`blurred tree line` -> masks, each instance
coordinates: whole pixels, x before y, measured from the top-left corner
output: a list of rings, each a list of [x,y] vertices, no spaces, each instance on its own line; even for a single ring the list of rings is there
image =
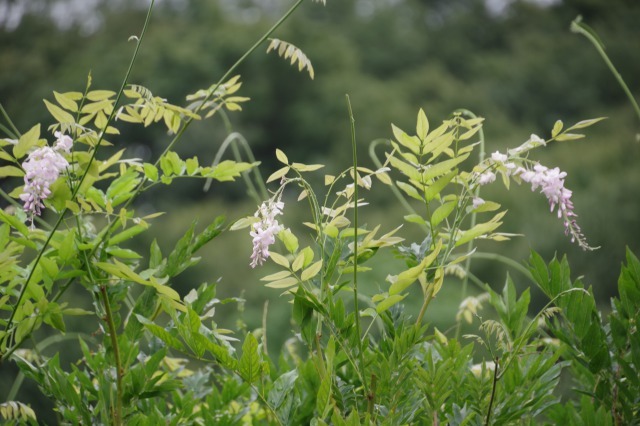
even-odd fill
[[[640,125],[622,91],[589,42],[568,30],[570,22],[579,14],[602,37],[609,55],[635,94],[640,94],[640,2],[633,0],[500,1],[464,0],[327,0],[327,6],[307,1],[274,36],[299,46],[314,63],[315,81],[275,55],[257,51],[238,70],[244,84],[239,95],[252,97],[242,113],[230,116],[233,127],[248,139],[267,176],[276,166],[274,152],[278,146],[294,161],[329,164],[328,172],[340,170],[350,164],[348,117],[344,96],[348,92],[353,104],[362,164],[370,163],[365,151],[370,140],[391,137],[390,123],[410,129],[418,108],[423,107],[433,123],[446,118],[456,109],[465,108],[487,119],[485,126],[488,153],[518,145],[534,133],[547,138],[556,119],[569,123],[604,115],[610,119],[589,130],[587,140],[554,145],[534,155],[545,165],[568,171],[567,187],[572,189],[579,221],[591,244],[602,248],[596,252],[583,253],[562,235],[562,224],[548,210],[546,199],[522,186],[507,193],[496,184],[487,192],[510,209],[503,232],[522,232],[527,237],[488,247],[523,262],[532,246],[547,258],[568,253],[574,272],[585,275],[603,301],[613,293],[626,244],[640,252],[640,144],[637,138]],[[90,70],[94,88],[116,89],[122,80],[134,45],[126,40],[141,30],[148,1],[0,0],[0,100],[20,130],[51,120],[41,100],[56,91],[83,90]],[[186,95],[211,85],[292,3],[284,0],[159,0],[131,80],[174,103],[183,104]],[[195,212],[204,221],[227,212],[231,221],[256,209],[241,185],[216,187],[204,194],[200,183],[187,183],[179,191],[155,192],[145,200],[154,211],[178,206],[178,214],[159,221],[157,239],[170,246],[185,231]],[[200,268],[185,278],[185,290],[221,276],[229,283],[228,294],[238,295],[238,288],[246,288],[248,302],[259,303],[267,296],[248,265],[250,238],[233,235],[210,250]],[[193,125],[178,150],[183,157],[199,154],[202,163],[212,160],[226,133],[222,120],[214,119]],[[123,125],[123,136],[133,155],[149,161],[170,139],[158,126],[141,131]],[[399,218],[387,227],[398,225],[404,213],[389,193],[372,212],[372,218]],[[473,266],[480,278],[502,285],[504,268],[478,259]]]

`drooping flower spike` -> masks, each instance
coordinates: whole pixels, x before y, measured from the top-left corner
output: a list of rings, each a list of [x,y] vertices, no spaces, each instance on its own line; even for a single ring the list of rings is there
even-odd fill
[[[25,185],[20,198],[24,203],[24,208],[33,227],[34,216],[39,216],[45,207],[44,200],[48,198],[51,193],[50,187],[58,178],[61,172],[69,166],[68,162],[60,152],[69,153],[74,141],[68,135],[64,135],[57,131],[54,135],[58,138],[53,147],[46,146],[38,148],[30,153],[22,165],[25,172],[24,181]]]
[[[266,259],[270,257],[269,246],[275,243],[275,236],[285,228],[276,220],[276,216],[281,215],[284,205],[283,201],[270,199],[262,204],[256,212],[254,216],[261,219],[252,225],[250,234],[253,239],[253,251],[251,257],[251,267],[254,268],[259,265],[262,265]]]

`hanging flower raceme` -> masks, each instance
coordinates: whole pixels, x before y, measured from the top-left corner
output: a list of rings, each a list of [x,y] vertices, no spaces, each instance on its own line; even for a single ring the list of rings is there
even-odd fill
[[[574,211],[574,207],[571,199],[572,191],[564,187],[564,179],[568,174],[557,168],[550,169],[536,162],[533,169],[526,169],[520,166],[513,174],[519,176],[521,180],[531,184],[532,192],[540,187],[540,192],[544,194],[548,200],[550,205],[550,211],[554,211],[557,206],[557,217],[563,219],[565,228],[565,234],[570,236],[572,242],[576,242],[584,249],[592,249],[587,243],[583,234],[575,219],[577,216]]]
[[[53,147],[45,146],[32,151],[22,165],[25,172],[24,181],[25,185],[20,198],[24,203],[24,209],[27,213],[32,227],[34,218],[40,215],[43,208],[45,207],[44,200],[48,198],[51,193],[50,187],[58,178],[61,172],[70,165],[61,153],[69,153],[73,142],[70,136],[57,132],[54,134],[58,138]]]
[[[577,216],[574,211],[574,207],[571,200],[572,192],[563,186],[567,173],[557,168],[550,169],[538,163],[531,165],[529,161],[521,157],[521,155],[536,147],[546,145],[545,141],[535,135],[531,135],[530,139],[517,148],[509,150],[507,154],[503,154],[498,151],[494,152],[483,165],[484,169],[475,173],[474,177],[476,184],[482,186],[494,182],[496,178],[496,173],[501,173],[506,178],[516,178],[518,182],[523,181],[531,184],[532,191],[539,189],[549,201],[551,211],[557,210],[558,218],[563,220],[565,228],[565,234],[571,237],[571,241],[576,243],[585,250],[594,249],[588,245],[584,236],[575,219]],[[476,197],[472,201],[474,210],[485,202],[480,198]]]
[[[253,239],[253,252],[251,256],[251,267],[254,268],[259,265],[262,265],[266,259],[270,256],[269,251],[269,246],[275,243],[275,236],[285,228],[274,218],[278,215],[282,214],[282,210],[284,206],[283,202],[271,199],[263,203],[256,212],[254,216],[261,219],[252,225],[252,230],[250,234]]]

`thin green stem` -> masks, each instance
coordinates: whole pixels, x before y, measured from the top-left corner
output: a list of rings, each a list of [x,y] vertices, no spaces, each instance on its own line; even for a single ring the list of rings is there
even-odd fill
[[[266,41],[273,32],[300,6],[304,0],[297,0],[295,4],[248,50],[232,65],[213,87],[206,98],[204,98],[199,107],[194,111],[197,115],[207,103],[214,95],[216,91],[227,79],[243,61],[265,41]],[[155,165],[159,164],[160,159],[166,155],[181,138],[184,133],[193,121],[194,117],[189,117],[175,136],[160,156],[156,162]]]
[[[100,285],[100,292],[102,296],[105,310],[105,320],[107,323],[113,352],[116,371],[116,403],[114,415],[114,425],[118,426],[122,425],[123,401],[123,389],[122,380],[123,372],[121,363],[120,354],[115,325],[108,294],[105,285]]]
[[[492,386],[492,390],[488,408],[485,426],[488,426],[490,423],[491,416],[497,385],[498,376],[499,360],[497,357],[494,362],[495,366],[494,367],[494,372]]]
[[[253,163],[257,162],[246,139],[243,135],[237,132],[231,132],[222,143],[216,154],[211,166],[212,168],[218,165],[227,149],[230,147],[234,154],[236,161],[241,161],[241,155],[234,141],[241,145],[249,162]],[[250,192],[256,199],[257,204],[268,198],[268,193],[261,174],[258,168],[253,168],[255,176],[256,185],[247,177],[248,172],[243,172],[242,175]],[[212,178],[207,178],[203,190],[208,191],[212,182]]]
[[[3,106],[1,102],[0,104],[0,112],[6,121],[10,128],[11,128],[12,132],[8,129],[3,126],[3,131],[4,131],[10,136],[13,138],[18,139],[20,138],[21,134],[10,118]]]
[[[471,266],[472,257],[468,256],[465,262],[465,268],[466,273],[461,286],[461,300],[464,300],[467,294],[467,290],[469,278],[469,273]],[[485,149],[485,141],[483,129],[481,127],[479,131],[480,149],[478,160],[480,165],[483,162],[486,154]],[[476,225],[477,219],[477,213],[474,211],[471,215],[469,229],[471,229]],[[473,112],[463,109],[458,111],[467,116],[473,118],[478,118]],[[467,245],[467,254],[473,251],[475,239],[471,239]],[[457,322],[455,338],[459,338],[461,323]],[[474,197],[479,197],[480,189],[480,185],[477,185],[474,193]]]
[[[605,52],[603,44],[598,39],[595,33],[592,29],[582,22],[581,16],[578,16],[571,24],[570,28],[572,32],[580,34],[587,38],[594,46],[624,91],[632,105],[638,118],[640,119],[640,107],[624,80],[611,61]]]
[[[478,259],[496,260],[503,263],[507,265],[520,272],[535,284],[537,283],[533,278],[529,270],[521,264],[506,256],[495,253],[476,252],[471,256]]]
[[[363,343],[361,335],[360,315],[359,310],[357,273],[358,255],[358,228],[359,224],[358,219],[358,189],[359,187],[357,165],[357,148],[355,128],[355,121],[350,100],[349,95],[346,95],[346,99],[349,115],[353,161],[354,183],[354,237],[353,270],[353,289],[356,332],[358,339],[358,347],[365,395],[368,399],[369,393],[368,384],[366,378],[365,366],[363,348]]]
[[[10,129],[5,126],[1,124],[0,125],[0,131],[4,132],[6,135],[13,139],[19,139],[19,137],[16,137],[17,135],[13,133]]]
[[[434,286],[430,285],[427,290],[426,293],[421,309],[415,323],[416,327],[420,327],[422,323],[423,318],[430,303],[433,298],[433,294]]]

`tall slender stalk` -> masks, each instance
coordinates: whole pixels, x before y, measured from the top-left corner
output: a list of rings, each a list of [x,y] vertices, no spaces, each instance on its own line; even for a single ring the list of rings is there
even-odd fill
[[[605,51],[604,46],[590,27],[583,23],[580,15],[571,23],[570,28],[572,32],[580,34],[587,38],[594,46],[622,88],[632,105],[638,118],[640,119],[640,107],[624,80],[611,61]]]
[[[498,374],[499,363],[499,359],[496,358],[494,362],[495,366],[494,367],[494,371],[492,385],[492,390],[489,403],[485,425],[486,426],[490,425],[490,422],[493,405],[494,400],[497,386]]]
[[[358,245],[358,183],[357,160],[357,147],[355,129],[355,121],[349,96],[346,94],[346,98],[349,114],[351,137],[353,162],[354,182],[354,232],[353,289],[356,332],[358,339],[358,348],[360,364],[362,371],[363,384],[366,398],[369,398],[368,384],[366,379],[363,349],[363,344],[361,336],[360,315],[359,311],[357,273]]]
[[[9,129],[4,126],[2,126],[2,130],[4,131],[10,136],[17,139],[21,136],[21,134],[12,121],[2,105],[2,103],[0,103],[0,114],[3,116],[10,128],[11,129]]]
[[[463,279],[461,287],[461,300],[464,300],[467,295],[469,278],[469,273],[471,265],[472,256],[468,256],[465,262],[464,270],[466,271],[465,277]],[[479,131],[480,149],[478,159],[480,164],[484,161],[486,153],[485,150],[485,141],[483,129],[481,127]],[[469,230],[471,229],[476,225],[477,219],[477,213],[474,211],[471,215]],[[463,109],[459,110],[462,114],[474,118],[478,118],[473,112]],[[467,253],[469,253],[473,250],[475,239],[471,239],[467,245]],[[461,322],[458,322],[456,326],[456,334],[455,332],[456,339],[459,337],[461,328]],[[480,185],[478,185],[475,190],[474,197],[478,197],[480,192]]]
[[[107,291],[106,286],[101,285],[100,290],[105,310],[105,321],[107,322],[114,358],[116,373],[116,398],[114,414],[114,425],[119,426],[123,424],[123,419],[122,415],[123,411],[123,385],[122,381],[123,377],[123,371],[121,361],[116,329],[115,324]]]

